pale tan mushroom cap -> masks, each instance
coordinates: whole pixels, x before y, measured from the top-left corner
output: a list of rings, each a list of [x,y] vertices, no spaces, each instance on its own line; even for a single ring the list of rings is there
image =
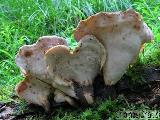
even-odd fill
[[[77,48],[75,48],[72,52],[69,48],[65,46],[61,45],[56,46],[48,50],[46,54],[45,53],[46,62],[48,65],[48,70],[50,75],[53,79],[53,86],[58,89],[62,91],[68,95],[73,97],[76,98],[75,91],[76,91],[73,83],[75,82],[79,84],[81,86],[92,86],[92,83],[94,79],[99,72],[104,63],[106,58],[106,54],[105,49],[101,43],[93,36],[89,35],[88,35],[84,37],[83,37],[78,44]],[[88,98],[88,103],[93,103],[92,98]],[[85,95],[88,97],[89,93]]]
[[[35,77],[30,76],[26,76],[26,78],[24,80],[17,84],[15,89],[16,93],[20,98],[24,99],[29,103],[31,103],[36,104],[42,106],[46,111],[50,111],[49,110],[50,105],[48,99],[49,94],[54,92],[54,89],[49,85],[43,82]]]
[[[36,43],[32,45],[25,45],[20,48],[19,51],[16,56],[16,63],[19,68],[20,66],[21,71],[24,76],[28,74],[35,76],[43,80],[46,80],[47,83],[50,78],[47,71],[47,67],[46,63],[44,59],[44,55],[47,50],[54,46],[59,45],[67,45],[66,41],[63,38],[55,36],[42,36],[44,37],[40,37]]]
[[[94,36],[90,35],[86,35],[88,36],[83,37],[78,44],[78,45],[72,52],[67,46],[59,45],[58,45],[48,50],[46,54],[45,55],[47,65],[48,63],[48,68],[51,75],[52,76],[54,76],[54,72],[57,74],[61,74],[62,77],[66,77],[66,79],[70,79],[70,77],[75,77],[75,81],[78,82],[82,82],[86,80],[80,75],[83,75],[82,72],[84,72],[84,75],[88,75],[90,76],[95,75],[97,74],[93,74],[96,70],[96,73],[100,70],[103,65],[104,65],[106,57],[106,53],[104,48],[102,44],[99,42],[97,40]],[[87,72],[91,73],[89,74],[85,73]],[[65,73],[70,72],[67,74]],[[69,74],[74,74],[72,75]],[[90,67],[87,67],[88,66]]]
[[[139,13],[138,13],[133,10],[130,9],[123,12],[101,12],[96,14],[89,17],[85,20],[80,21],[80,22],[74,32],[74,37],[78,42],[83,36],[88,35],[93,35],[97,37],[98,39],[99,40],[103,42],[103,34],[107,33],[120,32],[123,27],[128,27],[128,29],[132,29],[135,32],[140,35],[142,40],[145,42],[149,41],[153,39],[153,35],[151,30],[150,29],[143,21]]]

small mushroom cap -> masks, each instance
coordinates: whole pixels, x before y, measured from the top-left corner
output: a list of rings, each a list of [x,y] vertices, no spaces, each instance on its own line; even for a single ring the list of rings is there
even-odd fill
[[[66,91],[72,91],[74,94],[76,90],[76,87],[74,87],[74,82],[78,83],[81,87],[86,86],[86,87],[92,85],[92,83],[97,74],[101,71],[100,70],[104,63],[106,58],[106,54],[105,50],[103,46],[95,37],[91,35],[88,35],[86,36],[80,40],[77,47],[72,51],[69,48],[65,46],[61,45],[56,46],[48,50],[46,54],[45,53],[46,62],[48,65],[48,70],[50,75],[53,79],[54,83],[58,84],[59,86],[59,88],[57,88],[65,93],[70,96],[74,97],[76,96],[72,95],[68,92]],[[69,89],[70,90],[65,90],[65,92],[63,88],[65,87]],[[88,97],[89,94],[87,94],[87,97],[91,100],[92,99]],[[85,93],[85,91],[82,92]],[[59,81],[62,80],[61,82]]]
[[[72,97],[68,96],[61,91],[57,89],[56,89],[54,93],[55,97],[54,98],[55,102],[59,103],[63,102],[67,102],[68,103],[72,106],[77,107],[77,105],[75,101],[74,101]]]
[[[78,41],[83,37],[86,35],[94,35],[104,46],[106,50],[107,56],[106,62],[103,68],[103,72],[104,80],[106,85],[112,85],[116,83],[123,75],[127,69],[129,64],[134,63],[139,53],[141,47],[145,42],[149,42],[153,39],[153,35],[152,32],[149,27],[145,24],[141,18],[140,14],[136,12],[133,10],[126,10],[128,11],[120,12],[115,12],[111,13],[107,12],[101,12],[91,16],[85,20],[82,20],[78,25],[75,31],[74,32],[74,38]]]
[[[41,106],[47,111],[49,111],[50,105],[49,100],[48,102],[48,97],[50,93],[54,91],[54,89],[49,85],[45,83],[34,77],[28,76],[26,76],[26,78],[24,80],[17,84],[15,89],[16,93],[20,98],[24,99],[29,103],[31,103],[36,104]]]
[[[27,74],[29,74],[33,76],[35,76],[41,79],[46,80],[48,83],[50,78],[47,72],[47,68],[46,63],[44,59],[44,55],[47,50],[54,46],[59,45],[67,45],[66,41],[63,38],[55,36],[42,36],[44,37],[40,37],[36,43],[32,45],[25,45],[20,48],[18,53],[17,54],[15,60],[16,58],[16,63],[19,68],[20,66],[21,71],[24,76]]]
[[[50,94],[54,94],[54,99],[56,103],[67,102],[71,105],[74,106],[76,106],[76,104],[73,99],[69,96],[68,96],[61,91],[57,89],[56,89],[52,86],[51,85],[46,83],[35,77],[30,76],[26,76],[24,80],[19,82],[16,86],[15,89],[17,95],[21,98],[28,102],[30,104],[35,104],[41,106],[45,109],[46,112],[49,112],[51,107],[49,102],[48,98]]]

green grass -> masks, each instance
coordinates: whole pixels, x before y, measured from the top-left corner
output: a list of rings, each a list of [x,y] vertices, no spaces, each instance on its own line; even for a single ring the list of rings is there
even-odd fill
[[[159,66],[160,64],[160,17],[159,19],[160,13],[160,1],[158,0],[134,0],[133,4],[132,6],[139,12],[140,12],[144,19],[144,20],[147,24],[152,30],[154,34],[154,42],[152,43],[146,44],[144,51],[141,55],[140,58],[141,58],[141,62],[147,66],[152,66],[156,65]]]
[[[72,32],[77,25],[80,20],[86,18],[91,15],[101,11],[113,11],[124,10],[128,8],[133,8],[142,14],[144,20],[154,32],[154,43],[147,44],[145,49],[143,53],[141,53],[139,61],[143,66],[154,66],[160,65],[160,19],[157,18],[160,17],[160,1],[158,0],[96,0],[44,0],[5,0],[0,0],[0,62],[0,101],[7,102],[16,101],[10,97],[14,94],[14,88],[16,84],[23,79],[21,75],[19,70],[15,64],[15,55],[21,45],[26,44],[31,44],[35,42],[40,36],[47,35],[57,35],[66,38],[71,47],[75,47],[76,43],[73,38]],[[95,117],[96,119],[101,118],[101,114],[96,112],[98,111],[92,107],[85,111],[81,111],[79,115],[79,119],[91,119]],[[66,112],[62,114],[65,115],[64,118],[59,114],[55,116],[55,119],[71,119],[75,119],[74,116],[77,118],[77,112]],[[105,111],[111,118],[114,112]],[[120,106],[113,101],[114,107]],[[101,103],[99,106],[104,106],[102,105],[106,103]],[[108,109],[107,106],[104,111]]]

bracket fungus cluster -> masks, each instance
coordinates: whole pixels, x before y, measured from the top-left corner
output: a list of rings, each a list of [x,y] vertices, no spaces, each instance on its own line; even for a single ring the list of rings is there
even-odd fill
[[[133,10],[128,10],[123,12],[112,12],[114,13],[104,12],[98,13],[86,19],[81,21],[77,27],[74,32],[74,36],[78,44],[76,48],[72,50],[68,47],[66,42],[63,38],[55,36],[46,36],[39,38],[36,44],[30,45],[25,45],[20,48],[18,53],[16,57],[16,64],[20,69],[25,79],[19,83],[16,87],[16,92],[18,96],[26,100],[27,102],[37,104],[44,107],[47,112],[51,106],[48,100],[49,93],[54,95],[54,101],[58,103],[61,102],[67,102],[71,105],[76,105],[75,100],[80,102],[83,104],[92,104],[94,101],[93,81],[98,74],[102,74],[106,85],[113,85],[117,83],[121,78],[125,72],[129,64],[133,63],[138,55],[142,45],[147,42],[149,42],[153,39],[153,35],[151,31],[147,25],[143,21],[138,13]]]
[[[104,12],[98,13],[95,15],[91,16],[87,19],[80,22],[78,26],[74,32],[74,36],[77,41],[78,41],[84,36],[90,34],[95,36],[104,46],[106,50],[107,55],[106,56],[107,58],[105,64],[103,68],[103,72],[104,80],[106,85],[112,85],[116,83],[122,76],[127,68],[129,64],[133,63],[138,55],[141,47],[144,43],[149,42],[153,39],[153,36],[151,31],[147,25],[143,22],[139,14],[133,10],[126,10],[128,11],[120,12],[108,13]]]

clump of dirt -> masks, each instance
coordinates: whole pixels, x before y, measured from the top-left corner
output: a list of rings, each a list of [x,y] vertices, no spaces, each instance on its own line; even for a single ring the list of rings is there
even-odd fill
[[[6,104],[2,103],[0,103],[0,120],[5,120],[12,119],[13,118],[12,113],[13,115],[13,106],[10,106]]]
[[[160,69],[158,68],[153,68],[149,67],[151,68],[145,68],[142,74],[143,78],[145,81],[143,83],[139,84],[135,84],[127,83],[128,80],[126,79],[128,77],[125,77],[125,79],[120,82],[117,88],[123,88],[119,90],[118,89],[118,94],[123,94],[129,103],[140,104],[144,103],[145,104],[150,106],[151,107],[159,107],[160,105]],[[126,87],[123,87],[124,85]],[[123,86],[122,85],[123,82]]]
[[[107,86],[104,84],[103,77],[99,75],[95,80],[93,86],[94,84],[94,95],[95,101],[104,100],[109,98],[113,99],[117,98],[118,95],[122,95],[124,96],[127,103],[141,104],[143,103],[148,105],[151,107],[159,107],[160,105],[160,69],[158,68],[145,68],[142,73],[140,73],[143,77],[145,81],[146,82],[135,84],[134,85],[131,81],[130,83],[131,78],[125,74],[122,78],[116,85],[112,86]],[[44,113],[44,111],[41,107],[33,105],[27,106],[29,110],[29,113],[27,109],[21,113],[19,114],[15,114],[14,112],[16,108],[17,110],[17,104],[11,103],[13,104],[0,103],[0,119],[5,120],[9,119],[10,120],[15,120],[19,119],[23,120],[25,118],[29,116],[32,116]],[[54,102],[51,103],[52,108],[53,108],[61,106],[65,107],[66,105],[68,108],[68,104],[64,103],[58,104]],[[51,110],[51,112],[50,113],[46,113],[46,117],[52,116],[55,112]]]

